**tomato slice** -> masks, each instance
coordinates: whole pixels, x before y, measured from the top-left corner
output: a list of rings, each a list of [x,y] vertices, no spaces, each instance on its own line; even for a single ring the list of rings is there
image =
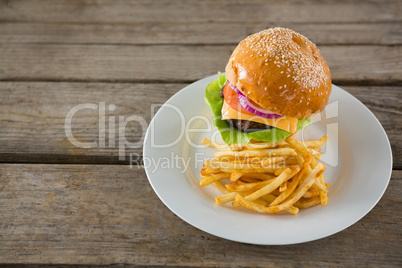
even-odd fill
[[[227,82],[223,90],[224,98],[225,102],[233,109],[240,112],[241,113],[252,115],[254,115],[254,114],[245,109],[240,103],[239,100],[239,94],[234,90],[232,88]]]

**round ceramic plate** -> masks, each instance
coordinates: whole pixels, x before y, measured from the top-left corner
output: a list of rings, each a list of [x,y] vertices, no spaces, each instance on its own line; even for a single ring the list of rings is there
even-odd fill
[[[199,187],[200,171],[205,158],[212,158],[213,149],[200,145],[201,139],[205,137],[219,141],[220,135],[212,123],[212,113],[203,100],[205,87],[219,76],[215,75],[193,83],[180,91],[168,100],[155,115],[146,133],[143,152],[144,165],[149,181],[157,195],[168,208],[186,222],[208,233],[230,240],[254,244],[273,245],[301,243],[318,239],[334,234],[352,225],[368,213],[376,204],[382,196],[388,185],[392,169],[392,154],[388,138],[380,123],[367,107],[349,93],[334,85],[329,102],[325,110],[312,118],[312,123],[304,130],[299,132],[295,138],[308,140],[317,139],[328,133],[330,139],[323,149],[322,161],[326,166],[326,182],[330,183],[327,206],[318,206],[300,211],[296,216],[283,212],[276,214],[263,214],[242,208],[234,209],[228,204],[217,206],[213,197],[221,194],[212,186]]]

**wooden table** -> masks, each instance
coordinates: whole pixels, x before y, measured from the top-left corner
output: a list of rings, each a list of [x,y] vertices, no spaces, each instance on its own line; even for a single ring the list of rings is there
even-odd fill
[[[402,140],[402,2],[397,0],[371,1],[274,1],[252,0],[224,1],[160,1],[96,0],[26,1],[0,0],[0,263],[47,264],[117,264],[195,266],[359,266],[401,266]],[[308,243],[288,246],[261,246],[236,243],[209,235],[184,222],[167,209],[151,189],[142,166],[137,162],[130,168],[130,159],[119,160],[119,118],[138,114],[149,123],[151,116],[151,104],[161,104],[189,83],[223,70],[230,54],[240,40],[249,34],[274,26],[286,26],[304,34],[317,44],[332,70],[333,83],[342,87],[362,101],[380,120],[390,139],[394,158],[392,178],[383,198],[369,214],[348,229],[327,238]],[[94,104],[97,109],[82,109],[72,119],[72,133],[79,142],[95,143],[94,148],[78,148],[67,139],[64,127],[67,114],[75,105]],[[125,137],[131,142],[140,141],[145,132],[137,122],[126,125]],[[116,120],[115,137],[108,128],[111,116]],[[142,147],[125,150],[125,155],[132,153],[142,154]],[[105,133],[98,125],[105,120]],[[111,103],[115,105],[114,112],[107,109]],[[105,114],[98,114],[105,104]]]

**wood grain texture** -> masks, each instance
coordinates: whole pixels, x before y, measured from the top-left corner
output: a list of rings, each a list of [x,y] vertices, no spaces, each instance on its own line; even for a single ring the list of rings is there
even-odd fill
[[[198,80],[224,69],[228,59],[236,45],[209,46],[205,45],[184,46],[180,45],[158,45],[154,46],[134,45],[88,45],[22,44],[0,44],[0,80],[93,81],[135,82],[142,81],[160,81],[169,82]],[[320,50],[330,67],[334,84],[373,84],[377,85],[402,84],[402,46],[389,47],[379,46],[321,46]]]
[[[246,36],[268,28],[280,26],[292,29],[306,36],[318,46],[323,45],[402,45],[402,23],[352,23],[338,24],[334,23],[324,24],[287,23],[281,22],[264,23],[244,22],[212,22],[138,22],[127,24],[104,24],[66,23],[0,23],[0,43],[25,43],[96,44],[196,44],[237,44]]]
[[[314,265],[335,266],[345,264],[352,266],[395,266],[402,265],[400,231],[402,227],[401,215],[398,209],[402,204],[402,171],[394,171],[390,184],[384,196],[373,210],[361,220],[347,229],[330,237],[316,241],[297,245],[277,246],[261,246],[238,243],[218,238],[203,232],[184,222],[167,209],[153,192],[141,167],[130,169],[126,166],[48,165],[2,164],[0,170],[0,263],[36,263],[95,264],[132,263],[138,265],[201,266],[212,266],[273,267],[278,265],[291,266],[309,266]]]
[[[169,98],[175,93],[187,85],[185,84],[128,84],[96,83],[36,83],[25,82],[21,83],[1,83],[0,116],[0,139],[5,146],[0,149],[0,153],[3,161],[34,162],[83,163],[108,163],[127,164],[129,160],[118,161],[119,141],[125,137],[131,143],[140,142],[139,146],[131,149],[127,148],[126,155],[131,153],[142,154],[142,141],[146,130],[139,123],[134,121],[128,124],[125,130],[119,128],[119,116],[126,118],[133,115],[137,115],[143,118],[148,124],[153,116],[152,104],[156,106],[155,111]],[[97,109],[82,109],[74,115],[72,123],[72,133],[79,142],[98,142],[98,147],[87,149],[76,147],[67,139],[64,126],[67,113],[76,105],[89,103],[98,105]],[[99,130],[99,104],[105,102],[105,147],[100,148]],[[116,123],[115,128],[115,139],[110,143],[109,121],[110,123],[112,115]],[[109,109],[109,105],[115,105],[115,109],[112,113]]]
[[[52,22],[125,22],[173,21],[194,22],[217,21],[238,21],[287,22],[313,22],[317,23],[340,22],[400,22],[402,6],[400,1],[387,0],[381,1],[365,1],[357,3],[352,0],[332,1],[294,0],[283,3],[279,1],[254,0],[220,1],[209,0],[205,1],[182,1],[178,0],[144,1],[112,0],[91,0],[87,1],[73,0],[52,1],[48,0],[19,1],[15,0],[0,0],[0,7],[0,20],[7,21]]]
[[[129,159],[122,161],[118,160],[120,138],[118,126],[118,117],[122,115],[125,119],[132,115],[137,115],[143,117],[148,124],[153,116],[152,103],[157,108],[175,93],[188,84],[136,84],[94,83],[12,82],[1,82],[0,87],[0,120],[0,162],[57,163],[104,163],[129,164]],[[394,168],[402,168],[401,140],[402,124],[401,118],[402,104],[402,87],[352,87],[348,86],[344,88],[362,101],[378,118],[387,132],[390,139],[394,155]],[[106,107],[105,120],[106,129],[105,133],[106,140],[104,149],[99,147],[86,149],[75,147],[66,137],[64,126],[66,116],[70,109],[79,104],[88,103],[98,104],[103,101]],[[84,142],[99,142],[99,110],[85,109],[76,113],[72,122],[72,131],[77,140]],[[128,124],[125,131],[121,131],[129,142],[140,142],[145,132],[137,121]],[[116,121],[114,147],[109,143],[109,116],[114,116]],[[142,155],[142,145],[137,148],[127,148],[125,153],[128,157],[130,153]],[[106,110],[110,104],[115,104],[115,111]]]

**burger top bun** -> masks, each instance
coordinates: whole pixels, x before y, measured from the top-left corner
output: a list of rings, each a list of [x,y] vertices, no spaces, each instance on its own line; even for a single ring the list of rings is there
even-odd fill
[[[226,67],[226,76],[230,83],[235,86],[246,96],[265,109],[278,114],[300,118],[306,118],[323,110],[327,103],[331,92],[331,76],[328,66],[315,45],[305,37],[295,31],[284,28],[271,28],[249,36],[240,42],[232,54]]]

